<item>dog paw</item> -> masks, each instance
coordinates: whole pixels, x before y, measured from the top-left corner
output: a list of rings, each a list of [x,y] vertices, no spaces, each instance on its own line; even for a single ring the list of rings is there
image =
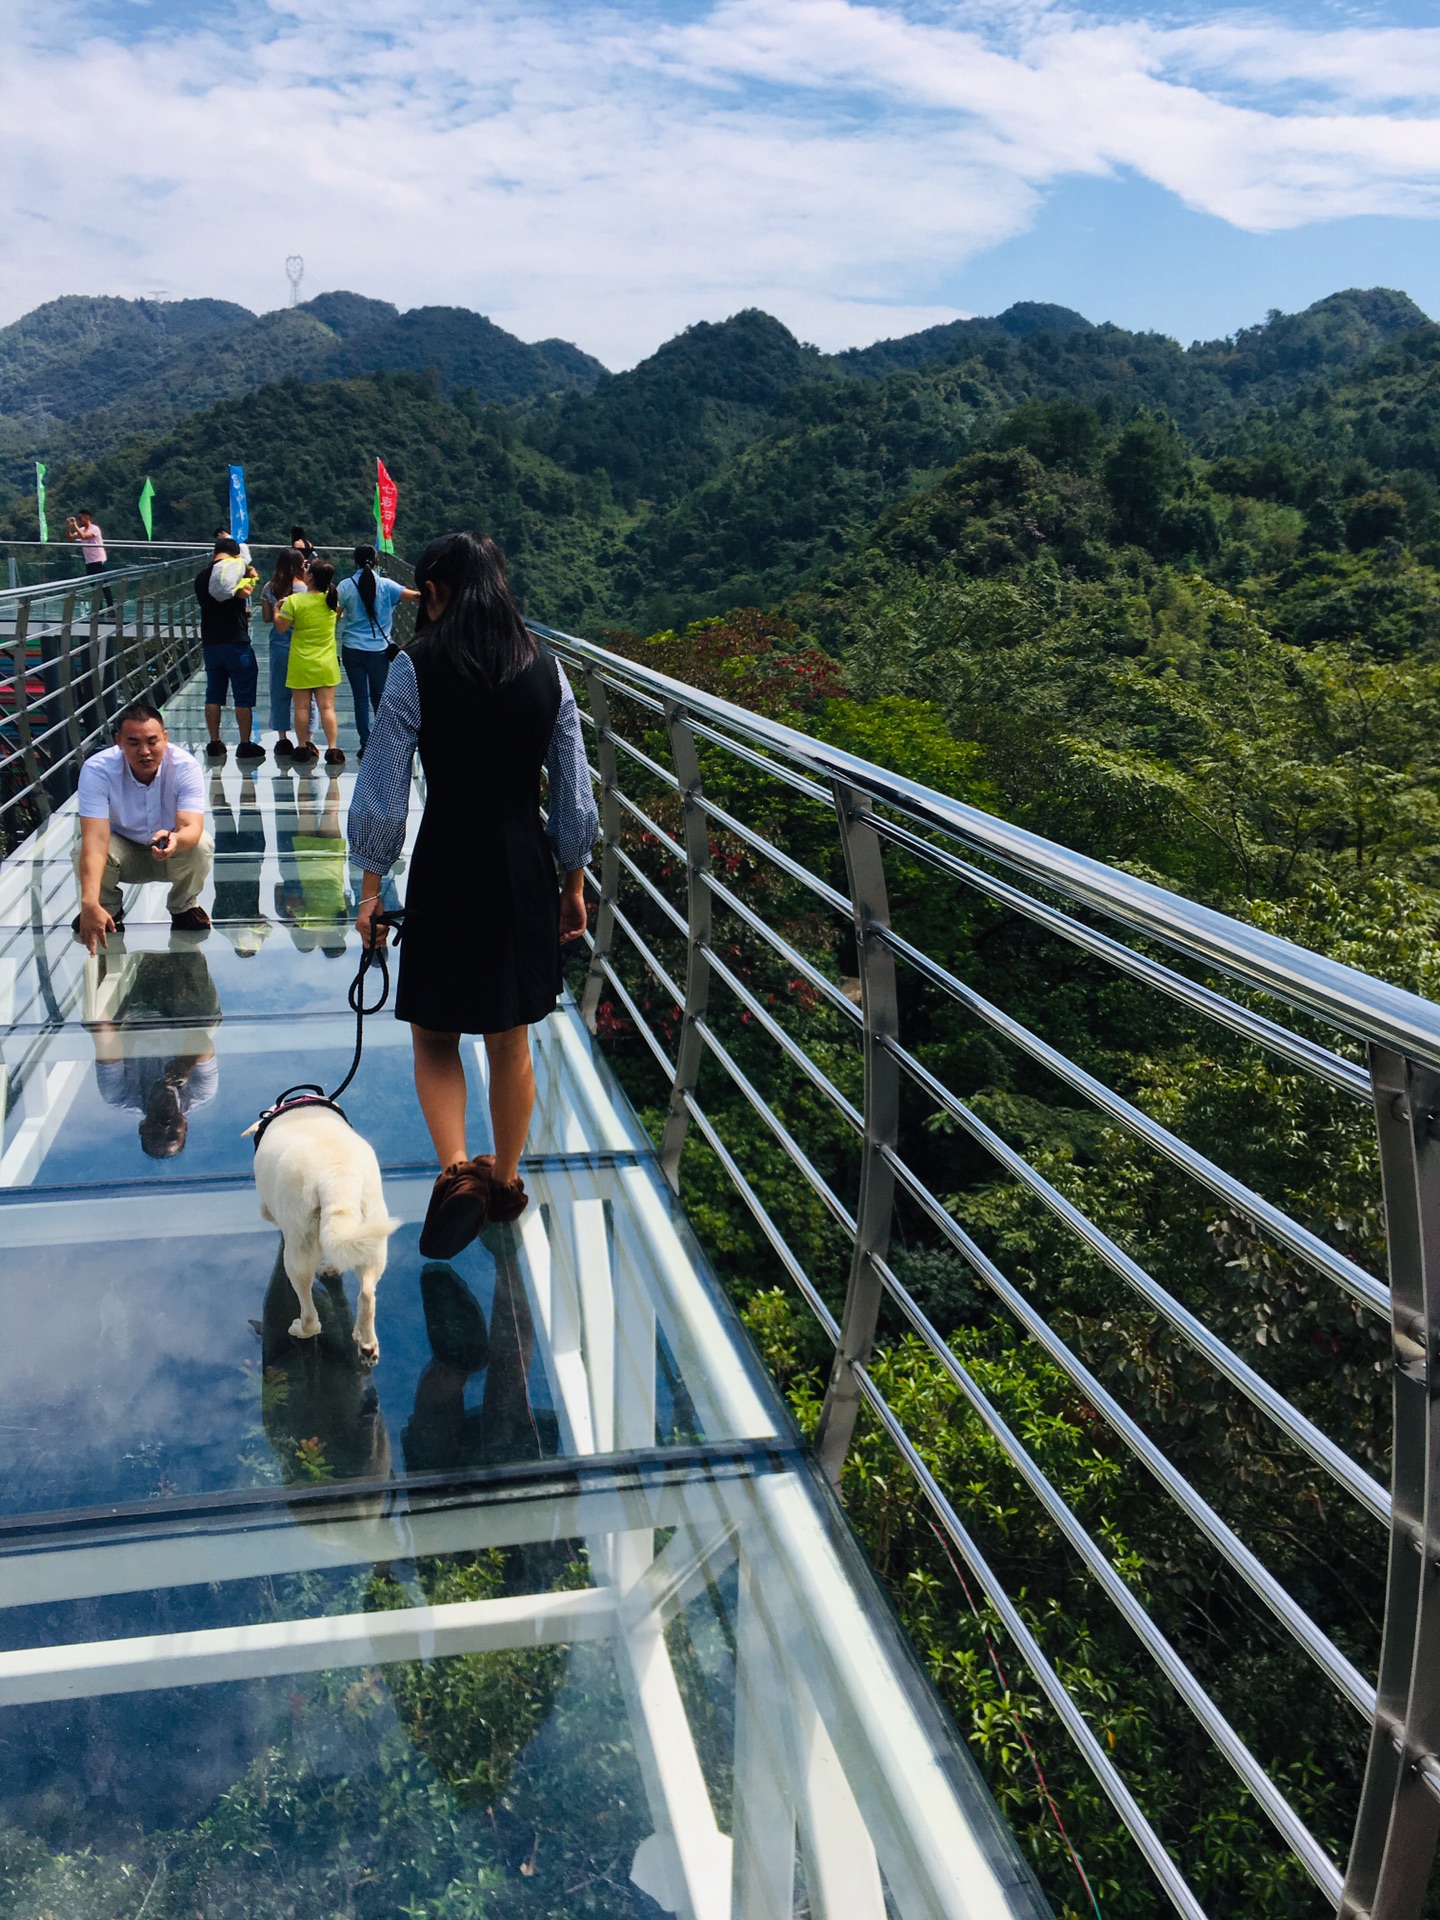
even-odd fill
[[[379,1361],[380,1351],[378,1340],[372,1333],[367,1340],[357,1328],[353,1336],[359,1356],[365,1365],[373,1366]]]
[[[321,1323],[317,1315],[312,1321],[307,1323],[303,1318],[298,1318],[290,1324],[289,1333],[292,1338],[299,1339],[312,1339],[321,1332]]]

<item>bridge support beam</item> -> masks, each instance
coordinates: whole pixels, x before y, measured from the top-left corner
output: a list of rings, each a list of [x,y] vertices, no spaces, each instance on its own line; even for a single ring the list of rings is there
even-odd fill
[[[1435,1403],[1440,1392],[1440,1074],[1393,1051],[1372,1044],[1370,1062],[1380,1151],[1392,1295],[1394,1439],[1392,1461],[1393,1507],[1378,1695],[1365,1778],[1340,1913],[1356,1920],[1415,1920],[1422,1910],[1440,1828],[1440,1424]]]
[[[873,810],[869,797],[837,781],[833,788],[853,912],[864,1034],[864,1129],[857,1228],[841,1331],[815,1441],[816,1454],[831,1484],[838,1485],[860,1406],[861,1392],[854,1368],[869,1361],[884,1289],[874,1262],[887,1256],[893,1215],[894,1175],[886,1150],[893,1151],[898,1141],[900,1067],[884,1043],[898,1041],[898,1003],[894,957],[878,935],[890,926],[882,843],[873,825]]]

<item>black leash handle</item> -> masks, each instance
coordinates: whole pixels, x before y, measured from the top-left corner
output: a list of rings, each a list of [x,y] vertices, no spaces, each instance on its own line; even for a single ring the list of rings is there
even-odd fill
[[[334,1101],[347,1089],[360,1069],[363,1046],[363,1024],[366,1016],[378,1014],[388,1002],[390,990],[387,945],[373,938],[373,931],[382,927],[393,931],[397,945],[403,933],[404,909],[393,909],[377,914],[371,922],[372,940],[363,948],[359,966],[348,990],[348,1003],[356,1016],[356,1042],[351,1064],[344,1078],[327,1098]],[[373,965],[378,967],[381,979],[381,990],[378,998],[368,1007],[364,1001],[364,980]]]
[[[331,1094],[315,1083],[302,1083],[286,1089],[260,1117],[260,1130],[255,1135],[255,1145],[258,1150],[260,1134],[272,1118],[297,1095],[302,1097],[299,1104],[316,1103],[332,1106],[338,1112],[338,1098],[354,1080],[360,1066],[363,1047],[363,1023],[366,1016],[380,1012],[388,1002],[390,985],[386,946],[374,940],[362,950],[360,964],[348,990],[348,1003],[356,1016],[356,1039],[354,1053],[347,1073]],[[397,945],[402,935],[404,910],[398,908],[376,915],[370,926],[392,929]],[[363,982],[372,966],[378,966],[381,978],[381,990],[378,998],[369,1007],[364,1003]]]

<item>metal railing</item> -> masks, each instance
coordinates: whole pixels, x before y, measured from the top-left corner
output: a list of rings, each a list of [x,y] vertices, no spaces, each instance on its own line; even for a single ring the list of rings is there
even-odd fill
[[[1326,1903],[1343,1915],[1412,1920],[1421,1910],[1440,1824],[1440,1157],[1440,1007],[1231,919],[583,640],[536,628],[584,686],[604,834],[584,1010],[592,1027],[608,1006],[633,1027],[669,1086],[660,1158],[675,1187],[691,1130],[708,1146],[834,1349],[815,1447],[836,1483],[864,1406],[911,1469],[948,1543],[966,1564],[1176,1910],[1199,1920],[1204,1910],[1187,1876],[871,1373],[872,1354],[886,1301],[920,1342],[1274,1827]],[[1369,1730],[1368,1758],[1346,1865],[1334,1860],[1115,1563],[900,1280],[889,1247],[898,1202],[955,1252],[1085,1403],[1096,1431],[1107,1429]],[[886,878],[898,862],[1023,921],[1349,1100],[1370,1103],[1378,1131],[1390,1285],[985,997],[891,925]],[[899,969],[1027,1059],[1349,1302],[1388,1323],[1393,1363],[1393,1481],[1388,1489],[1117,1242],[905,1044]],[[1388,1565],[1377,1685],[1315,1620],[902,1154],[901,1103],[917,1094],[1082,1247],[1218,1377],[1376,1529],[1371,1563]],[[850,1250],[843,1302],[807,1269],[701,1096],[702,1074],[718,1069]],[[838,1116],[859,1157],[855,1205],[838,1194],[722,1032],[737,1018],[773,1046],[775,1069]],[[843,859],[843,890],[720,803],[706,787],[706,767],[744,773],[752,789],[834,830]],[[858,1100],[837,1086],[834,1049],[806,1046],[806,1026],[742,977],[741,949],[778,959],[793,990],[854,1037],[863,1061]],[[742,867],[774,887],[800,889],[853,943],[854,975],[806,952],[748,900],[735,875]],[[1289,1024],[1286,1009],[1340,1037],[1336,1047]]]
[[[146,693],[159,701],[169,697],[200,662],[200,639],[193,587],[194,555],[160,565],[122,568],[43,586],[0,592],[0,853],[7,853],[73,793],[84,758],[107,739],[110,719],[125,703]]]

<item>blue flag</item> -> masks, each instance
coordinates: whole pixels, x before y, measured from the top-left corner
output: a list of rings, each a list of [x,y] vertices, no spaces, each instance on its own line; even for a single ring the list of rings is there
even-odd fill
[[[230,465],[229,470],[229,498],[230,502],[229,521],[231,536],[238,541],[247,542],[249,534],[249,518],[243,465]]]

